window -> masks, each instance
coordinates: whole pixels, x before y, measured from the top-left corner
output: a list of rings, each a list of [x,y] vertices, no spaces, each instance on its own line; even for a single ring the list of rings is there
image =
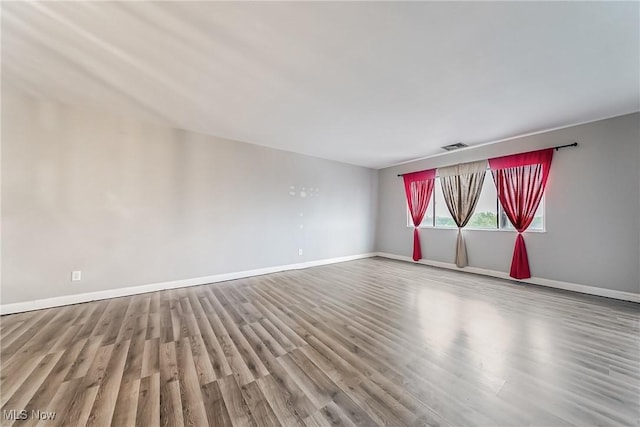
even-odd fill
[[[473,215],[464,229],[493,230],[514,230],[514,228],[503,211],[498,200],[496,188],[490,171],[487,171],[480,196]],[[446,228],[455,228],[457,227],[446,205],[438,177],[436,177],[433,194],[422,223],[419,227]],[[544,196],[533,220],[527,231],[544,231]],[[407,227],[413,227],[409,211],[407,210]]]
[[[480,196],[472,217],[466,226],[467,228],[488,229],[496,229],[498,226],[498,204],[497,191],[490,172],[487,170]]]
[[[432,196],[432,202],[435,196],[435,214],[434,212],[435,220],[435,224],[428,224],[428,225],[437,227],[448,228],[456,228],[457,226],[450,213],[447,207],[443,194],[442,189],[439,178],[436,178],[434,189],[434,196]]]
[[[535,214],[532,222],[526,231],[532,230],[537,231],[544,231],[544,204],[545,200],[543,195],[543,197],[540,204]],[[510,230],[516,230],[508,219],[505,213],[500,208],[500,228]]]

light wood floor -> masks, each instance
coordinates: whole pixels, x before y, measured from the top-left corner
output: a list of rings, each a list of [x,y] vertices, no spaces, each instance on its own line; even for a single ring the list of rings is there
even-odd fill
[[[537,287],[519,285],[495,279],[375,258],[204,286],[146,294],[1,317],[1,409],[55,411],[56,418],[41,425],[151,426],[160,425],[300,425],[317,426],[340,425],[495,425],[588,426],[637,425],[640,418],[640,338],[638,305]],[[14,423],[21,426],[37,424],[35,418]],[[12,425],[3,413],[3,425]]]

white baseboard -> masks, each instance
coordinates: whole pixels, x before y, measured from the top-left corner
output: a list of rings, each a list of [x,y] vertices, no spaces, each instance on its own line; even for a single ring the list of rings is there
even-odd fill
[[[377,256],[414,263],[411,257],[385,253],[367,253],[356,255],[318,260],[301,263],[262,268],[258,269],[164,282],[71,295],[0,305],[0,315],[24,312],[92,301],[133,295],[163,290],[180,288],[222,282],[284,271],[300,269],[349,261]],[[473,267],[458,268],[455,264],[428,260],[421,260],[416,263],[431,266],[472,273],[510,280],[611,298],[615,299],[640,303],[640,294],[601,288],[573,283],[533,277],[525,280],[519,280],[511,278],[508,273]]]
[[[238,272],[227,273],[209,276],[128,287],[56,297],[16,303],[0,305],[0,315],[30,311],[92,301],[133,295],[163,290],[215,283],[285,271],[300,269],[372,257],[376,256],[375,252],[356,255],[311,261],[300,263],[263,268]]]
[[[416,262],[410,257],[386,253],[377,252],[376,256],[403,261],[465,272],[483,275],[525,283],[572,291],[587,294],[640,303],[640,294],[622,291],[613,290],[573,283],[553,280],[549,279],[533,277],[524,280],[520,280],[510,277],[508,273],[468,266],[464,268],[459,268],[455,264],[428,260],[424,259]]]

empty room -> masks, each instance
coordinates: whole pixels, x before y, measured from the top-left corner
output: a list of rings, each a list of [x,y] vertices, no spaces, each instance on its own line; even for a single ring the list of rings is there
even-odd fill
[[[110,2],[2,1],[1,30],[0,426],[638,426],[640,422],[640,2],[246,2],[168,1]]]

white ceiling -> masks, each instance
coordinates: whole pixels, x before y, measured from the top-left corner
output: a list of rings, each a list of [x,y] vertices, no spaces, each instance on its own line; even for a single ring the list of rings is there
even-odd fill
[[[540,130],[609,117],[639,110],[640,3],[572,2],[531,3],[509,2],[339,3],[246,2],[18,3],[2,2],[2,82],[38,95],[77,105],[95,107],[198,132],[376,168],[441,152],[438,147],[460,141],[473,145]]]

